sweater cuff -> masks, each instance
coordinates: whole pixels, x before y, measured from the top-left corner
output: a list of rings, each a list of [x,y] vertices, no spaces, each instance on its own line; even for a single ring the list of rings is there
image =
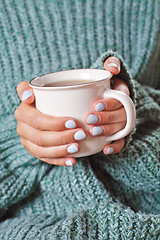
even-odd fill
[[[97,59],[95,63],[92,64],[90,68],[95,68],[104,69],[104,63],[106,59],[112,56],[116,57],[120,60],[121,66],[121,70],[119,74],[117,75],[116,76],[121,79],[126,83],[129,88],[130,93],[130,97],[132,100],[136,108],[136,90],[134,80],[133,80],[128,67],[121,55],[120,55],[116,52],[111,51],[113,50],[108,50],[108,51],[104,53]],[[132,135],[135,133],[136,129],[135,125],[132,130],[126,137],[126,141],[125,146],[123,149],[123,151],[125,150],[132,139]]]

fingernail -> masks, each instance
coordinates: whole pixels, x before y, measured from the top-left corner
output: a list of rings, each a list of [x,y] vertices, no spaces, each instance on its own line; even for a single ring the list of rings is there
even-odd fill
[[[78,152],[78,149],[76,145],[75,144],[71,144],[67,149],[68,152],[70,153],[74,153]]]
[[[71,160],[67,160],[66,163],[67,166],[73,166],[73,164]]]
[[[99,119],[98,118],[96,115],[92,114],[90,114],[87,119],[87,123],[89,124],[93,124],[97,123]]]
[[[28,90],[27,90],[23,92],[22,97],[22,101],[24,101],[30,97],[32,96],[32,92]]]
[[[107,150],[107,154],[109,154],[113,153],[114,149],[111,147],[110,146]]]
[[[103,133],[103,129],[100,127],[93,127],[92,132],[93,136],[95,136],[99,135]]]
[[[120,68],[119,65],[118,65],[115,63],[110,63],[109,62],[108,67],[116,67],[120,72]]]
[[[105,105],[102,103],[98,103],[97,105],[96,103],[95,110],[96,111],[103,111],[105,109]]]
[[[76,127],[76,124],[74,120],[69,120],[65,122],[65,127],[69,129],[72,129]]]
[[[74,139],[77,140],[84,140],[86,137],[86,135],[83,131],[79,130],[81,131],[77,131],[74,135]]]

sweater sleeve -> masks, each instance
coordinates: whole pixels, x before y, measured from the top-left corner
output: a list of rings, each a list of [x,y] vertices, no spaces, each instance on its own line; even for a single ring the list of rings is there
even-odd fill
[[[49,165],[45,164],[41,164],[39,160],[30,155],[23,147],[20,142],[20,138],[16,131],[16,122],[13,114],[8,115],[2,114],[0,122],[0,162],[1,160],[0,169],[0,218],[7,211],[8,207],[16,203],[30,195],[33,190],[48,169]]]
[[[153,240],[159,239],[160,235],[160,215],[154,215],[152,214],[148,215],[139,213],[135,213],[129,208],[125,208],[117,202],[110,201],[108,202],[104,202],[99,204],[92,209],[84,210],[78,213],[64,219],[58,219],[56,222],[55,219],[52,215],[39,214],[41,215],[32,215],[28,217],[18,218],[9,219],[0,224],[0,235],[1,239],[10,239],[14,240],[31,239],[49,239],[47,240],[55,239],[64,240],[71,239],[80,240],[95,239],[99,240],[106,239],[112,239],[116,240],[123,239],[131,240],[135,239],[148,240],[152,239]]]
[[[124,150],[117,154],[106,156],[105,157],[103,153],[99,153],[95,158],[100,161],[99,164],[102,167],[99,167],[99,175],[102,174],[101,168],[106,169],[105,175],[109,174],[112,179],[110,183],[112,187],[112,193],[117,197],[123,202],[131,207],[135,211],[140,211],[148,213],[160,213],[160,197],[159,199],[160,193],[160,122],[160,107],[159,103],[160,95],[160,91],[154,89],[150,87],[142,86],[135,79],[136,97],[136,110],[137,114],[136,125],[136,132],[132,135],[132,139],[129,145]],[[98,163],[97,166],[98,169]]]
[[[140,84],[136,79],[130,79],[128,85],[131,91],[133,88],[135,100],[133,98],[136,108],[136,118],[135,129],[129,135],[129,142],[120,153],[114,154],[106,157],[102,152],[98,154],[94,157],[98,160],[101,167],[97,166],[97,170],[99,167],[99,176],[103,174],[101,168],[105,168],[104,178],[108,173],[112,179],[110,183],[113,189],[112,190],[113,194],[117,197],[121,196],[120,200],[124,202],[136,211],[143,211],[147,213],[152,212],[159,213],[159,200],[160,188],[159,190],[160,178],[160,90]],[[103,66],[103,55],[98,61],[97,66]],[[133,87],[129,85],[131,80]],[[121,61],[123,66],[123,61]],[[151,79],[152,83],[153,79]]]

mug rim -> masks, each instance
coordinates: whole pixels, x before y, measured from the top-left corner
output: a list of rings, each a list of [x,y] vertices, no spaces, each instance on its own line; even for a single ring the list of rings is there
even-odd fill
[[[79,69],[71,69],[59,71],[49,73],[41,75],[32,79],[29,81],[29,85],[33,88],[38,89],[50,90],[61,89],[73,88],[77,88],[85,86],[97,84],[95,83],[99,82],[103,82],[101,81],[112,79],[110,78],[114,75],[112,73],[107,70],[103,69],[89,68],[81,68]],[[79,71],[80,70],[90,70],[95,71],[93,70],[106,72],[110,75],[107,77],[102,79],[89,82],[85,83],[86,82],[73,85],[59,86],[53,87],[55,86],[47,87],[49,86],[44,87],[46,86],[38,86],[32,83],[33,81],[45,76],[52,74],[55,74],[65,72],[75,71]]]

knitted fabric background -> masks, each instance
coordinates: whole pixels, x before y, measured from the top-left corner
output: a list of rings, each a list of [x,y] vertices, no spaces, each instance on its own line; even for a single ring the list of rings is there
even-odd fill
[[[68,0],[64,1],[60,0],[0,0],[0,7],[0,126],[0,215],[1,219],[0,226],[0,239],[12,240],[31,239],[101,239],[149,239],[160,239],[160,105],[160,61],[159,0],[153,0]],[[14,111],[20,103],[16,90],[17,84],[23,80],[28,81],[34,77],[47,73],[61,70],[79,68],[103,68],[103,61],[110,56],[117,56],[121,61],[121,72],[118,76],[126,82],[130,88],[131,96],[136,106],[137,118],[135,127],[131,134],[126,138],[126,146],[120,153],[109,156],[105,156],[102,152],[85,158],[77,159],[77,164],[72,167],[51,166],[33,157],[24,149],[16,132],[16,121],[14,115]]]

